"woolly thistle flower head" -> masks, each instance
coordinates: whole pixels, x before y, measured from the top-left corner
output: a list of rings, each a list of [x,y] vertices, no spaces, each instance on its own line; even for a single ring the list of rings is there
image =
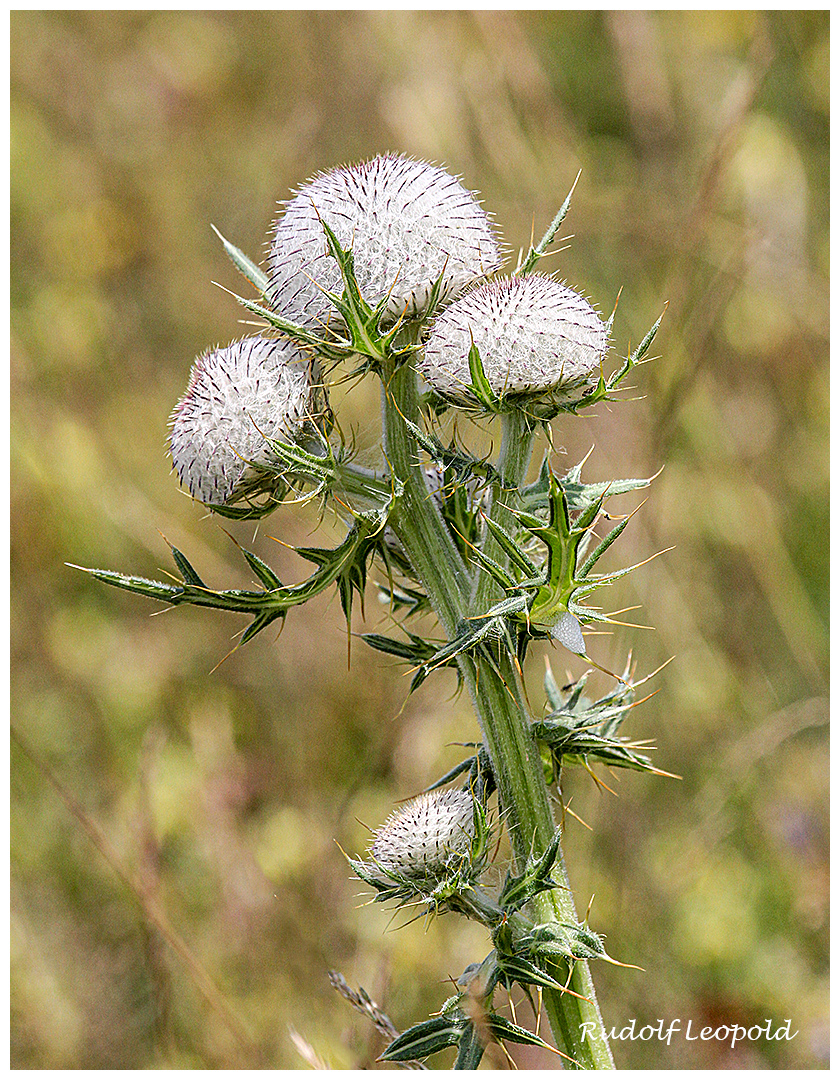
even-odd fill
[[[241,497],[260,477],[258,465],[271,463],[270,440],[296,441],[311,420],[314,411],[313,391],[308,372],[308,360],[292,342],[255,336],[204,352],[195,362],[187,390],[171,414],[170,447],[174,465],[182,484],[202,503],[221,505]]]
[[[391,153],[360,164],[319,174],[286,203],[285,213],[277,221],[268,259],[269,287],[266,294],[275,310],[292,321],[310,327],[326,324],[335,311],[322,290],[343,291],[337,262],[328,254],[322,221],[330,227],[344,248],[352,247],[355,274],[364,299],[373,307],[388,296],[385,319],[425,314],[435,282],[442,275],[439,301],[451,299],[476,280],[495,271],[501,264],[500,251],[488,217],[472,193],[444,169]]]
[[[467,791],[438,790],[421,795],[393,813],[377,832],[371,847],[371,854],[384,870],[414,879],[441,879],[469,857],[475,833],[473,796]]]
[[[429,383],[440,395],[458,402],[471,403],[469,354],[473,343],[477,347],[488,382],[497,396],[562,391],[580,386],[600,364],[608,348],[608,328],[588,301],[570,288],[544,275],[533,274],[521,277],[511,277],[480,285],[448,307],[434,322],[418,368]]]

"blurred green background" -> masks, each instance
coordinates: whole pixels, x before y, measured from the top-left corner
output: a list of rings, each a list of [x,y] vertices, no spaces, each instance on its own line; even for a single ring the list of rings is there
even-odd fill
[[[639,373],[637,399],[555,423],[556,469],[578,462],[592,446],[589,479],[661,474],[619,545],[624,564],[673,546],[611,593],[612,608],[641,605],[629,618],[656,627],[593,640],[593,655],[615,670],[632,647],[642,673],[676,657],[655,681],[659,693],[630,716],[626,733],[656,741],[656,762],[682,781],[626,772],[602,793],[585,774],[567,776],[563,794],[589,829],[567,816],[567,860],[580,911],[594,894],[591,920],[612,955],[646,969],[594,968],[608,1028],[678,1018],[697,1027],[792,1022],[789,1042],[617,1041],[617,1064],[631,1068],[826,1068],[828,1061],[828,745],[827,734],[829,18],[827,12],[16,12],[11,15],[12,469],[12,721],[32,752],[11,745],[11,1065],[20,1068],[308,1067],[312,1052],[335,1069],[370,1065],[385,1043],[328,985],[328,968],[365,987],[403,1028],[439,1007],[462,968],[488,951],[483,933],[450,917],[400,930],[382,907],[367,907],[340,853],[365,851],[371,826],[458,761],[477,728],[450,675],[434,677],[406,703],[405,673],[355,640],[349,669],[340,605],[329,595],[292,614],[278,640],[265,633],[217,667],[244,621],[192,608],[151,617],[152,605],[93,582],[64,562],[159,576],[171,567],[163,533],[218,588],[250,584],[231,538],[178,490],[164,451],[167,419],[199,351],[242,334],[241,309],[212,282],[240,286],[209,225],[261,259],[277,202],[316,171],[392,149],[444,164],[484,197],[513,253],[546,227],[581,168],[564,250],[544,264],[609,312],[623,287],[614,333],[616,353],[637,342],[669,301],[653,362]],[[308,566],[274,540],[323,545],[340,532],[309,509],[284,508],[260,527],[227,526],[291,581],[306,576]],[[377,387],[363,383],[344,396],[339,416],[372,461],[378,432]],[[147,913],[152,905],[188,948],[173,952]],[[540,656],[528,672],[534,708],[542,701]],[[102,829],[110,857],[93,846],[83,824]],[[77,806],[73,817],[44,771],[48,768]],[[382,626],[371,592],[364,629]],[[555,1060],[534,1052],[519,1062],[549,1069]],[[557,675],[583,669],[555,651]]]

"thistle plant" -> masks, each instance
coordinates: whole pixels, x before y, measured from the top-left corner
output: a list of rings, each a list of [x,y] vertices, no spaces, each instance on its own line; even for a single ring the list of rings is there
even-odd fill
[[[367,855],[349,861],[376,900],[433,916],[451,911],[485,925],[491,950],[468,967],[438,1013],[407,1028],[383,1052],[384,1061],[414,1062],[457,1046],[456,1068],[477,1068],[489,1043],[547,1043],[499,1013],[499,995],[516,987],[548,1018],[556,1047],[569,1068],[612,1068],[612,1059],[589,968],[590,961],[611,961],[597,933],[576,912],[562,851],[562,770],[599,765],[657,772],[643,748],[620,733],[640,685],[630,664],[601,698],[586,695],[587,674],[562,689],[547,669],[544,714],[532,715],[522,676],[532,641],[549,640],[591,666],[583,629],[612,621],[590,598],[634,568],[602,573],[595,569],[630,521],[604,511],[610,497],[646,487],[648,479],[584,481],[584,461],[558,476],[551,465],[551,425],[618,394],[651,345],[659,320],[633,352],[613,366],[607,363],[612,317],[604,321],[587,298],[538,269],[570,207],[571,192],[543,237],[507,276],[497,276],[505,259],[495,226],[474,195],[442,169],[392,154],[322,174],[299,189],[274,224],[266,272],[223,237],[224,248],[257,295],[235,299],[262,322],[261,334],[203,354],[171,419],[170,450],[177,475],[194,498],[222,516],[246,519],[269,514],[287,497],[316,496],[346,522],[346,536],[335,548],[296,548],[315,568],[306,580],[288,585],[255,553],[241,549],[257,584],[252,590],[210,588],[181,551],[171,548],[180,580],[167,583],[110,571],[89,570],[97,579],[171,605],[192,604],[250,615],[242,642],[327,588],[336,587],[348,622],[375,566],[395,634],[364,633],[364,641],[412,668],[411,691],[450,668],[471,697],[478,723],[466,758],[377,829]],[[379,380],[382,406],[381,459],[374,469],[359,464],[330,408],[330,387],[348,377]],[[477,424],[499,422],[502,440],[496,461],[478,457],[451,433],[462,414]],[[492,864],[500,831],[508,834],[511,859],[503,874]],[[536,476],[529,470],[540,436],[545,439]],[[419,617],[437,617],[435,633],[422,632]]]

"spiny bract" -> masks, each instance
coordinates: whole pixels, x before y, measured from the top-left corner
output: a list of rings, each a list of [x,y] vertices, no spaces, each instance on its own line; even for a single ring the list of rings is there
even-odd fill
[[[252,337],[204,352],[193,365],[189,386],[171,416],[170,447],[174,465],[181,481],[196,499],[209,504],[223,504],[235,499],[242,488],[255,478],[256,471],[249,463],[268,463],[271,459],[269,440],[294,441],[302,425],[311,417],[313,406],[307,359],[290,341]]]
[[[268,260],[269,286],[266,297],[278,314],[307,327],[326,324],[335,311],[322,289],[342,293],[341,277],[336,261],[328,255],[322,220],[331,228],[344,248],[352,247],[355,273],[363,296],[373,308],[386,297],[385,319],[425,314],[436,279],[443,274],[439,300],[451,299],[476,280],[495,271],[502,264],[499,248],[488,217],[472,193],[444,169],[389,153],[358,165],[335,169],[315,176],[286,206],[285,213],[277,220]]]

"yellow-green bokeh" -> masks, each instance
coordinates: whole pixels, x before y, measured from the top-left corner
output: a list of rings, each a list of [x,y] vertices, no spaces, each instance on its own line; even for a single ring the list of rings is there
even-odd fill
[[[484,934],[452,918],[402,929],[351,880],[339,847],[356,854],[392,808],[452,766],[476,732],[466,696],[454,701],[451,675],[437,675],[406,703],[405,673],[354,639],[350,664],[339,603],[327,595],[291,615],[279,640],[265,633],[217,667],[243,625],[239,618],[196,609],[151,616],[151,605],[88,580],[66,562],[159,576],[170,568],[165,536],[217,587],[247,586],[244,566],[226,533],[178,490],[164,451],[167,419],[197,352],[240,335],[242,310],[216,285],[240,286],[209,225],[261,259],[277,201],[318,170],[392,149],[445,164],[481,194],[514,254],[548,223],[582,169],[561,249],[546,265],[609,313],[621,288],[613,355],[638,341],[669,301],[654,361],[639,373],[637,399],[554,424],[558,470],[587,454],[590,478],[661,474],[622,538],[614,566],[672,547],[613,591],[610,608],[640,607],[622,618],[654,627],[590,640],[593,655],[615,670],[632,646],[641,673],[675,657],[654,683],[660,692],[627,720],[627,733],[656,742],[658,763],[682,781],[625,773],[600,792],[586,775],[566,777],[564,796],[591,831],[567,816],[566,855],[576,896],[615,957],[646,969],[594,968],[608,1027],[680,1018],[696,1027],[792,1021],[791,1041],[617,1042],[617,1064],[633,1068],[822,1068],[828,1063],[827,965],[828,277],[828,15],[824,12],[517,12],[513,11],[27,12],[11,15],[12,722],[104,833],[123,865],[158,904],[249,1033],[243,1049],[189,967],[153,933],[136,900],[17,743],[11,752],[12,1065],[19,1068],[306,1068],[289,1028],[335,1069],[370,1064],[384,1044],[327,983],[330,968],[369,990],[402,1027],[438,1008],[466,964],[484,957]],[[261,527],[228,526],[290,581],[307,566],[277,542],[324,545],[341,533],[310,510],[283,509]],[[341,423],[372,460],[380,418],[375,385],[341,392]],[[542,704],[540,655],[527,673],[533,708]],[[381,612],[371,591],[364,629],[380,628]],[[555,651],[558,675],[581,667]],[[521,1063],[551,1068],[548,1058],[522,1055]]]

